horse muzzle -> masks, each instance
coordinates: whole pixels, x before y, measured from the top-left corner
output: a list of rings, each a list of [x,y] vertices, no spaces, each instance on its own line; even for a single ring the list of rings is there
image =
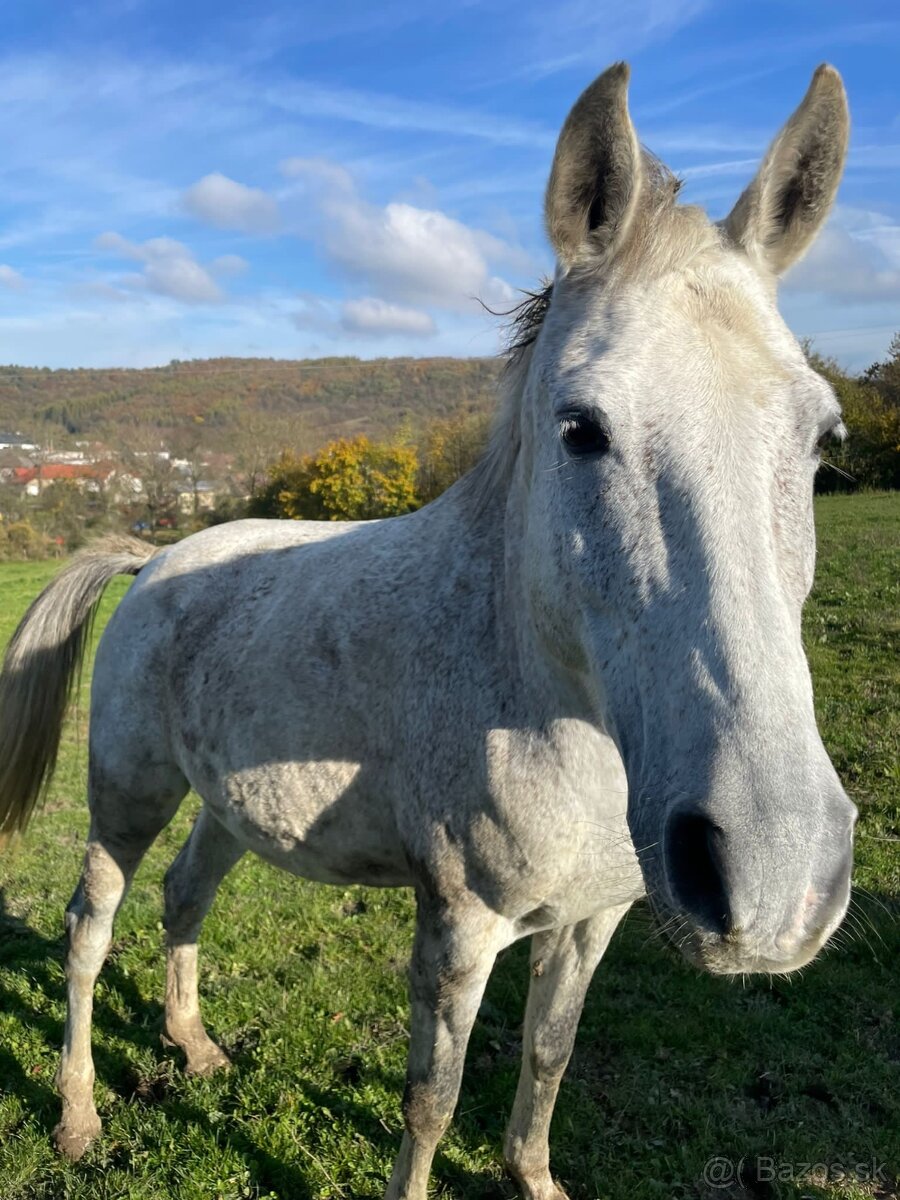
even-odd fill
[[[729,832],[698,807],[678,807],[668,815],[663,841],[664,880],[655,892],[657,910],[666,909],[678,948],[691,963],[710,973],[785,973],[798,969],[813,959],[843,921],[850,898],[853,834],[857,810],[842,792],[831,800],[819,829],[799,836],[797,825],[788,821],[757,838],[742,829]]]

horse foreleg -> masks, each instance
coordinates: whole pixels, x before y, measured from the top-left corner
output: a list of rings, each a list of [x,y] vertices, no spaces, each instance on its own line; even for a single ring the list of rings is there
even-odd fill
[[[551,1179],[549,1160],[549,1129],[560,1083],[571,1055],[588,985],[615,929],[629,905],[607,910],[575,925],[537,934],[532,938],[531,975],[524,1027],[523,1060],[515,1101],[504,1144],[506,1164],[526,1200],[567,1200],[564,1192]]]
[[[410,971],[411,1029],[407,1076],[403,1107],[406,1130],[386,1195],[386,1200],[426,1200],[429,1171],[437,1144],[449,1124],[456,1105],[469,1036],[497,953],[510,939],[501,919],[483,907],[451,912],[420,896],[414,947]]]
[[[245,848],[204,808],[200,812],[190,836],[165,876],[165,926],[167,933],[167,973],[165,1007],[165,1035],[185,1053],[187,1074],[205,1075],[230,1064],[227,1055],[209,1038],[201,1018],[198,993],[197,942],[201,926],[222,880],[243,854]]]

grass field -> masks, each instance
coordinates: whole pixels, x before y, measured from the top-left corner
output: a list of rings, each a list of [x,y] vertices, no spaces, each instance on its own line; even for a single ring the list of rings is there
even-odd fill
[[[48,1140],[58,1109],[52,1085],[63,1021],[62,912],[78,875],[85,828],[85,699],[68,732],[50,799],[21,844],[0,860],[0,1199],[50,1198],[214,1200],[381,1197],[399,1139],[407,1017],[404,973],[410,942],[412,905],[408,893],[337,889],[296,880],[247,858],[227,879],[204,931],[202,992],[208,1025],[235,1059],[234,1071],[208,1081],[187,1079],[160,1040],[162,983],[161,875],[190,828],[190,803],[152,850],[120,915],[113,950],[98,987],[95,1015],[96,1094],[105,1133],[76,1167],[57,1160]],[[636,911],[619,931],[593,985],[553,1125],[554,1168],[574,1200],[652,1200],[777,1197],[855,1200],[900,1197],[900,670],[900,495],[817,500],[819,578],[804,619],[823,737],[860,811],[855,912],[834,946],[799,976],[733,982],[697,974],[651,936],[646,914]],[[527,980],[527,947],[520,943],[498,963],[471,1046],[458,1116],[436,1160],[435,1195],[473,1200],[514,1195],[500,1168],[500,1142],[518,1071],[518,1034]],[[54,568],[43,564],[0,566],[0,643]],[[104,601],[104,618],[126,585],[119,581]],[[729,1166],[744,1159],[744,1176],[729,1179]]]

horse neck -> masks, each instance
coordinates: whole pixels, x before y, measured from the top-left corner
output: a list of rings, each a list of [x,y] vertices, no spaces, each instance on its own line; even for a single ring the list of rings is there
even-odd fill
[[[529,600],[524,525],[529,478],[518,454],[503,472],[488,480],[481,473],[489,464],[481,464],[430,507],[446,504],[444,525],[458,545],[460,535],[471,553],[466,554],[481,587],[490,587],[494,638],[492,644],[498,660],[498,667],[516,693],[518,705],[531,721],[544,722],[563,716],[576,716],[597,725],[594,706],[580,679],[562,663],[551,657],[535,625]]]

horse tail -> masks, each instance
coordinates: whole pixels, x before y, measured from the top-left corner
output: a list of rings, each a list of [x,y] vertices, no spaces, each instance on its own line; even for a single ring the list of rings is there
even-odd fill
[[[99,602],[108,583],[118,574],[136,575],[156,552],[156,548],[124,535],[112,535],[99,540],[76,555],[31,604],[8,645],[0,674],[0,850],[14,833],[23,831],[55,767],[66,706],[76,683],[80,681],[83,658]]]

